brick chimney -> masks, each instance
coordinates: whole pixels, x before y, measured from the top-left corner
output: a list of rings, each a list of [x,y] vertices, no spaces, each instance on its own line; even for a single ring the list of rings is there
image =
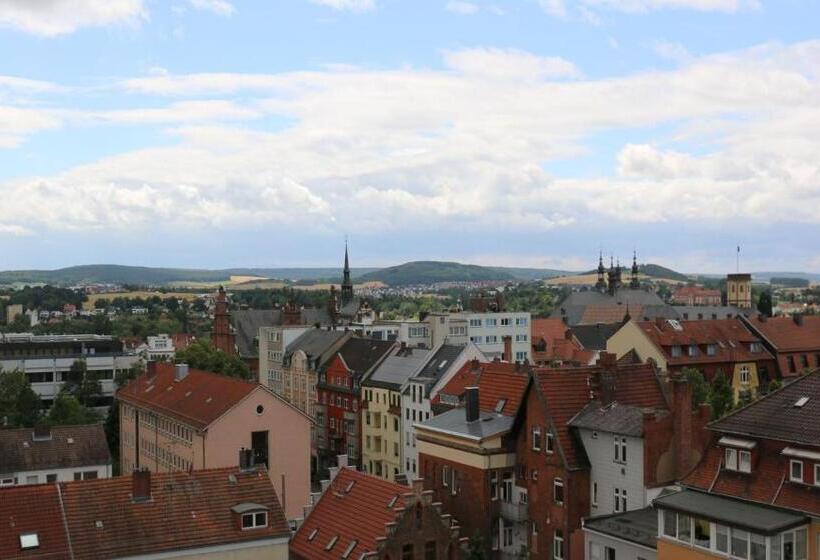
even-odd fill
[[[676,479],[679,480],[689,472],[690,466],[691,450],[693,441],[692,436],[692,386],[683,375],[678,375],[671,378],[672,394],[673,431],[675,459],[675,471]]]
[[[132,478],[132,502],[145,502],[151,500],[151,473],[148,469],[144,468],[133,471]]]
[[[465,390],[465,406],[466,422],[473,422],[479,419],[479,387],[467,387]]]
[[[599,356],[597,363],[598,369],[595,381],[595,387],[597,390],[596,398],[601,401],[602,406],[606,406],[615,401],[616,393],[617,367],[617,362],[616,355],[612,353],[602,352]]]
[[[509,334],[502,337],[503,343],[503,349],[504,347],[503,353],[502,360],[508,362],[512,362],[512,338]]]

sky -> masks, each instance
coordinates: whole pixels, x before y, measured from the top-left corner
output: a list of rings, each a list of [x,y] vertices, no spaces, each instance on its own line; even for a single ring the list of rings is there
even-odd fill
[[[96,263],[208,268],[340,265],[347,236],[353,266],[381,266],[421,259],[582,270],[596,266],[598,253],[666,265],[683,272],[735,272],[738,245],[742,271],[820,271],[820,2],[813,0],[73,0],[0,0],[0,269],[47,268]]]

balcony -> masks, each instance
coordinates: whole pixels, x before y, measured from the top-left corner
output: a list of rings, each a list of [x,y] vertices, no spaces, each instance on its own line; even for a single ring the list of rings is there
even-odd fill
[[[528,504],[526,503],[500,501],[500,514],[502,518],[517,523],[523,523],[529,521],[528,512]]]

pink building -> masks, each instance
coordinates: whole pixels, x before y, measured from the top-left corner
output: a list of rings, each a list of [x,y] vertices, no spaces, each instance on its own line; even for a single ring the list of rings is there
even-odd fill
[[[120,459],[123,474],[139,468],[146,468],[153,472],[208,469],[234,466],[240,449],[252,449],[256,465],[264,464],[289,519],[299,518],[310,494],[310,418],[262,385],[173,364],[155,362],[151,364],[148,371],[119,390],[117,396],[120,401]]]

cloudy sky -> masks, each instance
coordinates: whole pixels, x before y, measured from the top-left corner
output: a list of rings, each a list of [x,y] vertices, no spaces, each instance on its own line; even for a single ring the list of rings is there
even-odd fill
[[[0,269],[43,268],[92,263],[196,267],[336,265],[348,234],[354,265],[386,265],[413,259],[449,259],[485,264],[579,268],[593,265],[599,249],[628,259],[634,247],[642,259],[685,271],[722,272],[734,269],[738,243],[744,270],[820,270],[820,4],[815,0],[97,0],[0,0]]]

